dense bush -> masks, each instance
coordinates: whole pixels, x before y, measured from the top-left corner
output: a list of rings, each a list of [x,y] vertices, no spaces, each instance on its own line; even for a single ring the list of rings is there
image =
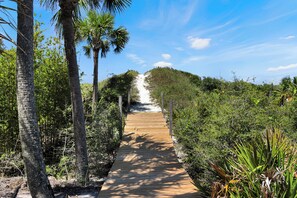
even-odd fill
[[[38,122],[41,134],[42,146],[48,174],[53,176],[66,178],[74,176],[75,164],[75,159],[74,138],[71,121],[71,106],[67,67],[63,46],[58,38],[51,37],[46,40],[41,29],[42,24],[35,21],[34,42],[34,71],[35,95],[37,107]],[[87,136],[90,160],[90,174],[98,176],[103,176],[112,163],[115,152],[120,140],[119,135],[122,131],[122,124],[120,117],[118,103],[118,96],[123,95],[124,105],[127,105],[127,96],[129,91],[138,72],[133,71],[129,71],[123,74],[115,75],[101,83],[100,96],[100,100],[97,107],[98,110],[96,115],[91,115],[92,91],[92,86],[87,84],[82,84],[82,91],[86,116]],[[0,54],[0,63],[1,67],[0,76],[0,176],[22,175],[24,169],[21,157],[19,138],[16,96],[16,55],[15,48]],[[135,97],[135,91],[132,97],[132,102]]]
[[[99,177],[106,176],[114,160],[116,149],[118,148],[120,141],[120,137],[123,128],[120,116],[118,102],[118,97],[122,95],[124,104],[123,105],[124,109],[127,104],[128,91],[133,87],[134,80],[138,73],[134,71],[129,71],[123,74],[115,75],[99,83],[99,101],[97,105],[96,115],[92,115],[91,105],[92,103],[92,84],[82,84],[82,92],[85,110],[87,117],[86,123],[87,129],[87,138],[89,157],[89,171],[91,175]],[[132,101],[135,100],[135,95],[132,95]]]
[[[92,116],[92,111],[91,107],[92,103],[92,84],[81,84],[84,108],[86,117],[86,129],[89,163],[89,172],[91,177],[102,177],[106,176],[114,160],[116,152],[120,142],[120,136],[123,128],[118,103],[118,95],[127,95],[129,89],[133,86],[133,82],[136,76],[134,72],[128,71],[127,73],[116,75],[99,83],[100,90],[99,91],[100,98],[96,108],[96,114]],[[49,174],[59,178],[63,178],[74,177],[75,152],[74,147],[74,136],[70,129],[64,129],[63,136],[64,137],[60,161],[50,166],[47,166],[47,171]],[[102,92],[103,89],[107,92]],[[112,93],[110,98],[110,94]]]
[[[135,102],[137,98],[137,94],[136,89],[134,86],[134,81],[136,77],[138,74],[138,72],[131,70],[128,71],[122,74],[116,75],[114,75],[110,78],[104,80],[99,83],[99,99],[101,102],[112,103],[118,103],[118,99],[121,95],[123,99],[123,104],[124,110],[126,110],[129,90],[132,90],[131,95],[131,103]],[[81,85],[84,108],[87,119],[87,121],[91,121],[92,113],[92,84],[86,84],[86,83]]]
[[[53,155],[55,155],[53,147],[60,144],[60,129],[66,127],[70,117],[70,115],[67,109],[70,104],[70,96],[68,82],[68,76],[66,64],[66,60],[64,58],[62,45],[58,38],[51,38],[44,40],[43,32],[40,29],[41,24],[36,22],[35,26],[34,41],[34,53],[35,91],[38,119],[38,125],[39,123],[42,138],[44,153],[48,162],[54,161]],[[20,152],[20,147],[18,133],[18,123],[16,99],[16,56],[15,49],[7,50],[0,57],[0,63],[1,67],[0,76],[0,144],[0,155],[11,152]]]
[[[290,99],[296,95],[294,80],[290,79],[285,82],[289,85],[280,84],[276,86],[267,84],[261,85],[257,85],[237,79],[231,82],[210,78],[202,78],[201,82],[193,83],[191,75],[176,70],[165,68],[151,70],[151,75],[149,79],[150,86],[152,90],[152,96],[159,100],[160,91],[165,93],[165,100],[173,99],[175,104],[174,113],[174,134],[182,145],[187,156],[184,160],[188,165],[188,171],[199,187],[209,196],[211,191],[211,186],[216,177],[209,165],[210,160],[219,166],[225,162],[221,159],[227,158],[233,155],[230,150],[239,142],[249,141],[256,136],[259,132],[263,131],[268,127],[276,127],[280,129],[288,136],[296,141],[297,101]],[[279,103],[281,99],[284,103]],[[289,88],[284,89],[284,86]]]
[[[64,137],[65,129],[71,126],[71,107],[70,92],[68,80],[68,72],[66,60],[64,56],[64,49],[60,39],[51,37],[45,41],[44,38],[43,33],[40,29],[40,25],[37,21],[35,25],[34,42],[34,69],[35,67],[34,74],[35,91],[38,119],[39,117],[38,123],[41,133],[41,138],[43,146],[45,159],[46,163],[50,164],[53,163],[57,163],[61,157],[61,148],[64,143]]]
[[[0,63],[1,67],[0,74],[0,156],[5,153],[8,153],[13,151],[16,149],[15,146],[18,145],[18,123],[17,116],[16,93],[16,81],[15,74],[16,68],[15,64],[16,58],[15,50],[6,50],[4,54],[0,55]]]
[[[91,124],[87,126],[87,138],[89,157],[89,162],[90,174],[93,175],[103,177],[101,176],[106,176],[113,162],[115,155],[116,149],[118,148],[120,141],[120,134],[122,130],[122,124],[118,105],[114,103],[107,103],[104,101],[100,101],[97,106],[97,112],[101,112],[94,116]]]
[[[222,88],[223,81],[220,80],[215,78],[207,77],[205,78],[204,78],[201,84],[201,89],[204,91],[208,91],[221,90]]]
[[[151,92],[152,97],[156,99],[159,104],[161,103],[161,93],[163,93],[165,97],[164,98],[164,104],[165,108],[167,108],[171,99],[174,100],[175,106],[176,108],[180,108],[184,107],[189,106],[191,102],[196,96],[198,92],[197,88],[194,83],[199,83],[199,78],[194,78],[194,76],[188,73],[184,73],[170,68],[157,68],[150,71],[150,75],[146,80],[148,81]],[[190,77],[193,76],[193,78]]]
[[[102,87],[99,91],[100,96],[101,100],[108,102],[118,103],[118,97],[122,95],[124,107],[125,106],[127,105],[128,94],[129,90],[133,88],[133,82],[136,77],[138,74],[138,72],[131,70],[130,70],[125,73],[113,76],[107,80],[103,82],[103,85],[98,87]],[[133,101],[135,101],[135,95],[133,95],[132,100]]]
[[[297,155],[296,144],[294,144],[279,131],[274,129],[272,130],[266,130],[266,133],[262,135],[258,134],[251,142],[238,143],[232,151],[233,156],[229,157],[225,162],[224,166],[221,167],[214,164],[210,164],[220,179],[213,183],[211,197],[243,197],[241,198],[260,197],[272,198],[277,197],[286,197],[290,198],[297,197],[297,177],[296,173],[297,167]]]

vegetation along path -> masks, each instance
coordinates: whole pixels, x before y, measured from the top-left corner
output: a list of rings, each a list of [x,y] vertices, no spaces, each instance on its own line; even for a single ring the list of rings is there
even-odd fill
[[[116,159],[107,179],[102,188],[99,197],[175,197],[197,197],[197,191],[188,175],[176,157],[171,137],[164,118],[159,108],[152,104],[150,100],[147,100],[149,92],[145,89],[144,76],[140,75],[137,79],[137,86],[139,90],[140,102],[127,117],[123,140]]]

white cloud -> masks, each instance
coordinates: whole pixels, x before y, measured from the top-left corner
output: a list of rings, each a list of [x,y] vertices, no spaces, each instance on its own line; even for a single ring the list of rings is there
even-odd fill
[[[181,47],[176,47],[175,49],[178,51],[183,51],[185,50]]]
[[[288,35],[290,36],[283,37],[280,39],[289,40],[294,39],[296,37],[293,35]]]
[[[162,56],[165,60],[169,60],[171,57],[171,55],[169,54],[162,54]]]
[[[144,67],[146,66],[145,61],[141,58],[135,54],[128,54],[126,55],[128,59],[129,58],[132,62],[136,64],[141,65]]]
[[[161,61],[157,62],[152,65],[155,67],[170,67],[171,68],[173,66],[172,63]]]
[[[211,40],[212,39],[206,38],[201,38],[189,36],[188,39],[189,44],[190,42],[191,48],[198,49],[203,49],[209,47]]]
[[[292,64],[285,66],[271,67],[267,69],[267,71],[274,72],[280,71],[283,70],[287,70],[297,68],[297,64]]]

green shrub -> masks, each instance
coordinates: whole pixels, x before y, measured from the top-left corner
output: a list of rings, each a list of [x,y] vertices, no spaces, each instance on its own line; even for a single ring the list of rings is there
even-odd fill
[[[68,180],[69,178],[74,177],[74,172],[70,170],[74,170],[76,168],[72,165],[76,162],[75,161],[73,157],[66,156],[62,156],[60,159],[60,161],[58,164],[50,165],[52,166],[48,165],[46,166],[46,170],[47,174],[56,177],[54,178],[62,179],[60,178]]]
[[[221,90],[223,82],[224,81],[222,81],[218,79],[209,77],[206,77],[202,80],[201,87],[203,91],[208,91]]]
[[[4,177],[9,176],[9,177],[16,176],[24,176],[24,164],[22,159],[21,158],[21,153],[17,152],[11,152],[9,153],[5,153],[1,155],[0,156],[0,177]]]
[[[97,106],[97,113],[94,117],[92,122],[87,127],[87,138],[89,157],[89,162],[90,174],[102,177],[106,175],[113,162],[115,156],[115,152],[119,145],[120,141],[120,134],[122,131],[122,129],[118,105],[113,103],[107,103],[102,99]]]
[[[118,97],[122,95],[124,107],[125,106],[127,105],[128,97],[128,93],[131,88],[133,88],[133,82],[136,77],[138,74],[136,71],[130,70],[125,73],[117,75],[115,75],[105,81],[103,86],[102,87],[100,91],[99,89],[100,98],[106,101],[107,102],[113,103],[117,103],[118,101]],[[137,98],[132,97],[132,103]]]
[[[197,87],[194,83],[199,84],[199,77],[195,78],[193,74],[191,79],[189,73],[181,72],[177,70],[169,68],[156,68],[150,71],[149,70],[150,76],[146,79],[149,84],[149,88],[151,91],[151,96],[161,105],[161,93],[165,94],[164,95],[164,105],[168,110],[169,102],[170,100],[174,100],[174,108],[182,108],[188,106],[192,104],[192,100],[195,98],[198,93]]]
[[[290,198],[297,197],[297,177],[296,173],[297,169],[297,155],[296,144],[294,144],[278,130],[266,130],[266,134],[257,136],[253,141],[241,143],[237,144],[232,153],[234,157],[230,157],[226,162],[225,166],[221,167],[211,164],[215,172],[220,179],[213,183],[212,188],[212,197],[244,197],[248,198],[253,197],[264,197],[268,198],[281,197],[285,197]]]
[[[107,103],[118,103],[118,97],[122,95],[124,111],[126,110],[128,98],[128,94],[129,90],[132,90],[131,99],[131,103],[135,102],[137,99],[137,94],[136,89],[134,86],[134,81],[136,77],[138,74],[138,72],[131,70],[128,71],[122,74],[116,75],[114,75],[110,78],[104,80],[99,83],[99,100],[103,100]],[[87,122],[92,122],[92,93],[93,89],[92,84],[83,83],[81,87],[82,91],[82,95],[84,107],[85,114],[86,116]]]
[[[62,143],[61,138],[61,131],[68,126],[71,119],[70,98],[70,92],[68,82],[68,76],[66,60],[64,56],[64,51],[62,44],[58,38],[51,38],[45,39],[39,22],[36,21],[34,35],[34,77],[36,104],[38,118],[38,122],[41,135],[41,139],[43,146],[43,150],[46,163],[54,163],[59,162],[60,154],[58,150]],[[15,152],[17,153],[21,151],[19,137],[17,108],[16,97],[16,49],[5,50],[5,52],[0,57],[0,63],[1,67],[0,76],[0,155]]]
[[[297,137],[297,101],[293,97],[293,101],[279,105],[279,101],[282,96],[283,86],[270,84],[258,85],[240,80],[235,78],[235,82],[228,82],[212,78],[205,78],[199,81],[200,77],[195,77],[184,72],[172,69],[164,68],[160,68],[150,71],[149,83],[152,90],[152,95],[155,99],[160,100],[160,92],[165,93],[165,104],[171,99],[175,100],[173,117],[174,133],[178,140],[183,146],[186,156],[184,160],[187,164],[189,173],[198,186],[210,195],[211,189],[211,185],[215,180],[215,175],[207,162],[212,161],[219,165],[223,165],[223,159],[232,156],[231,149],[239,142],[249,141],[257,135],[259,131],[263,131],[267,127],[271,128],[274,127],[279,128],[290,138],[296,141]]]

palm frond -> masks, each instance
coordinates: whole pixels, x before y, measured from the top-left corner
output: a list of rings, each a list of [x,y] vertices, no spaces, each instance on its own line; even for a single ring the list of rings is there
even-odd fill
[[[83,32],[81,28],[83,27],[83,20],[78,19],[78,21],[77,19],[74,23],[76,31],[75,34],[75,40],[77,43],[83,41],[85,39],[83,35]]]
[[[92,10],[98,8],[100,8],[101,3],[102,5],[102,0],[80,0],[79,3],[81,7],[82,8],[86,10]]]
[[[62,18],[63,18],[61,9],[57,9],[59,8],[59,0],[40,0],[40,4],[46,8],[53,11],[57,11],[56,12],[52,18],[51,21],[52,24],[55,24],[55,28],[60,38],[61,38],[63,33],[62,22]],[[81,9],[87,9],[88,7],[88,2],[84,0],[79,0],[78,3],[74,8],[72,12],[72,15],[73,23],[81,17]]]
[[[83,46],[83,50],[84,50],[86,56],[89,58],[91,57],[91,53],[92,47],[89,45],[85,46]]]
[[[6,6],[0,5],[0,9],[3,10],[15,11],[17,10]],[[0,1],[0,3],[2,2],[4,1]],[[14,0],[13,2],[15,2]]]
[[[44,7],[53,11],[55,11],[57,9],[59,2],[58,0],[39,0],[41,6],[45,6]]]
[[[61,10],[58,10],[54,15],[52,19],[51,18],[51,23],[54,24],[55,24],[55,30],[57,31],[59,38],[62,38],[63,34],[63,30],[61,20],[62,22]]]
[[[114,48],[114,52],[116,53],[120,53],[122,51],[129,40],[129,34],[126,28],[125,28],[121,26],[112,32],[112,44]]]
[[[113,29],[114,23],[114,18],[111,14],[107,13],[99,14],[98,13],[94,11],[89,11],[91,12],[88,12],[87,16],[88,17],[83,20],[79,20],[76,25],[77,32],[80,41],[85,40],[95,48],[100,48],[100,46],[104,39],[108,37],[110,33]]]
[[[113,29],[114,25],[114,16],[109,13],[104,13],[102,14],[97,16],[97,22],[100,27],[101,28],[105,30],[106,31],[111,31]]]
[[[14,44],[15,46],[16,44],[14,40],[10,37],[8,31],[7,33],[7,28],[4,28],[5,25],[9,26],[11,28],[16,31],[17,31],[16,25],[15,25],[16,23],[10,12],[13,11],[17,11],[14,9],[6,6],[0,5],[0,12],[3,16],[0,17],[0,26],[2,30],[2,32],[0,32],[0,53],[1,55],[4,51],[4,47],[3,40],[5,40]],[[12,2],[16,2],[15,0],[11,0]],[[1,0],[0,3],[2,2]]]
[[[94,50],[101,50],[101,57],[105,58],[110,49],[111,45],[114,49],[114,53],[120,53],[124,48],[129,39],[129,35],[127,30],[122,26],[114,30],[114,16],[109,13],[105,13],[99,14],[94,11],[89,11],[87,17],[83,20],[79,20],[76,25],[77,29],[77,37],[79,41],[86,40],[89,45]]]
[[[102,42],[101,47],[101,56],[102,58],[106,58],[107,53],[110,51],[110,42],[107,40],[106,40]]]
[[[108,11],[113,12],[111,13],[121,12],[129,6],[130,6],[132,1],[130,0],[104,0],[103,7],[105,9]]]

